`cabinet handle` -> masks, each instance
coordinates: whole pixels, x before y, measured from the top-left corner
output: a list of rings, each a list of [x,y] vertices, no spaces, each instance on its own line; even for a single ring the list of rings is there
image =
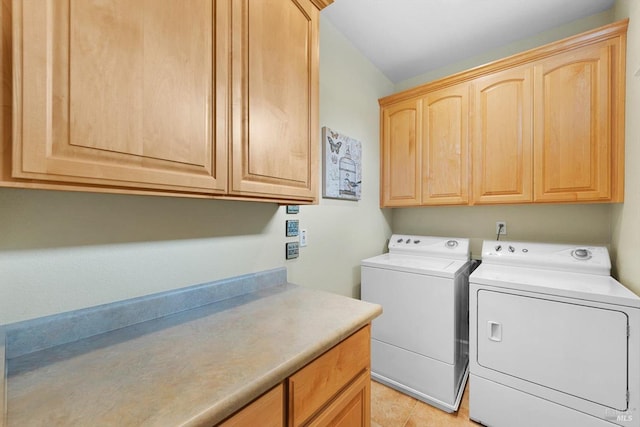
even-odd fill
[[[488,321],[488,339],[497,342],[501,342],[502,340],[502,327],[501,323],[493,321]]]

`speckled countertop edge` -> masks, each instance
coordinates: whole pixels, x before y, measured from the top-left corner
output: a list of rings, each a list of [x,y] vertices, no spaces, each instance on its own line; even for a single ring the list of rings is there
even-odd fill
[[[25,391],[44,398],[44,402],[69,390],[74,390],[81,402],[83,396],[97,393],[117,405],[128,395],[145,400],[146,389],[135,390],[139,385],[113,374],[115,379],[95,373],[98,360],[125,361],[139,376],[141,363],[156,377],[168,372],[167,378],[155,378],[151,384],[157,388],[175,389],[186,401],[196,405],[183,412],[182,402],[162,401],[167,396],[155,396],[151,392],[146,398],[158,405],[157,412],[141,423],[142,418],[132,419],[131,425],[172,425],[201,426],[215,424],[233,413],[369,322],[381,312],[381,307],[349,298],[286,284],[271,287],[157,320],[17,358],[16,367],[9,370],[24,371],[27,379],[33,369],[35,373],[29,380],[18,377],[7,391],[10,412],[13,397]],[[168,359],[160,361],[140,359],[139,345]],[[64,425],[61,418],[49,418],[46,425]],[[29,415],[37,410],[50,411],[41,403],[29,409]],[[195,370],[187,375],[170,375],[180,369]],[[94,383],[80,378],[92,372],[96,375]],[[54,379],[44,389],[40,377]],[[172,359],[177,354],[185,359],[177,365]],[[113,384],[103,384],[104,379],[108,381],[124,381],[115,385],[116,394]],[[262,356],[250,354],[256,345]],[[89,370],[78,375],[81,366],[89,366]],[[210,397],[203,398],[201,390],[209,390]],[[175,344],[179,351],[166,344],[168,340]],[[121,411],[136,411],[135,406]],[[39,358],[52,359],[43,364]],[[198,381],[200,388],[190,385]],[[198,345],[191,345],[190,336]],[[226,346],[227,350],[220,352],[220,347]],[[218,392],[212,389],[220,385]],[[71,383],[62,386],[59,382]],[[232,333],[224,332],[232,328]]]

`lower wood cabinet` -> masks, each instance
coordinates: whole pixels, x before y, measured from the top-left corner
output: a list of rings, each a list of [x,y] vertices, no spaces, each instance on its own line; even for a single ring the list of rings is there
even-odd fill
[[[331,420],[342,418],[341,414],[352,406],[352,400],[347,395],[355,393],[349,388],[363,375],[367,378],[364,394],[369,397],[370,339],[370,327],[365,327],[342,342],[303,368],[288,379],[288,398],[289,426],[294,427],[306,425],[324,426],[335,425]],[[369,399],[360,406],[363,423],[350,425],[369,425],[370,420]],[[356,390],[364,388],[355,386]]]
[[[282,426],[295,427],[299,426],[370,427],[370,326],[367,325],[332,348],[289,377],[285,381],[261,396],[220,425],[224,427],[252,427],[257,425],[269,427]]]
[[[220,425],[222,427],[235,427],[252,426],[273,427],[282,427],[284,424],[284,385],[281,383],[251,403]]]

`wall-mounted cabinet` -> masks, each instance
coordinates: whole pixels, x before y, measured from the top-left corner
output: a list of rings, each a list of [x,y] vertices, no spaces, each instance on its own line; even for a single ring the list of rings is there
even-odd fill
[[[381,117],[382,129],[381,147],[382,153],[382,191],[381,198],[383,206],[408,206],[438,204],[466,204],[468,200],[468,152],[468,116],[469,90],[468,85],[464,84],[432,92],[422,97],[399,102],[387,108],[382,109]]]
[[[473,80],[473,129],[472,133],[473,147],[472,160],[473,204],[532,202],[533,183],[532,172],[532,150],[533,74],[530,65],[493,73]]]
[[[77,2],[57,1],[44,8],[39,0],[16,0],[3,11],[3,38],[12,37],[13,52],[3,49],[5,63],[13,58],[12,76],[3,68],[4,91],[13,84],[13,136],[3,141],[2,186],[77,189],[93,191],[169,194],[200,197],[226,197],[310,203],[317,199],[318,87],[318,1],[304,0],[272,0],[256,2],[245,0],[196,0],[187,8],[173,0],[151,2],[110,0]]]
[[[422,125],[422,99],[411,99],[401,101],[381,110],[381,170],[381,201],[383,206],[412,206],[420,204],[421,197]]]
[[[467,204],[468,200],[468,133],[469,111],[469,86],[467,82],[431,92],[423,98],[422,169],[422,204],[431,205]]]
[[[626,32],[627,24],[625,20],[424,85],[380,100],[382,121],[381,142],[382,149],[381,206],[416,206],[420,205],[573,202],[621,202],[623,198],[624,156],[624,103]],[[387,186],[402,167],[406,171],[419,170],[421,199],[407,197],[401,205],[383,195],[403,193],[402,181],[396,180],[392,193]],[[416,104],[415,122],[405,113],[403,132],[386,128],[394,122],[383,119],[409,103]],[[403,150],[405,158],[396,155],[392,161],[386,158],[401,147],[417,147],[415,151]],[[446,98],[446,105],[432,101]],[[409,185],[407,193],[412,193],[414,188]]]

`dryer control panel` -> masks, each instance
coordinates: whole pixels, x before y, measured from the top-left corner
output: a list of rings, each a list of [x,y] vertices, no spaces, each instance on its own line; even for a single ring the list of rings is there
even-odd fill
[[[611,263],[607,248],[603,246],[554,244],[525,242],[493,241],[483,241],[482,261],[485,263],[539,268],[553,270],[558,270],[589,274],[610,275]]]

